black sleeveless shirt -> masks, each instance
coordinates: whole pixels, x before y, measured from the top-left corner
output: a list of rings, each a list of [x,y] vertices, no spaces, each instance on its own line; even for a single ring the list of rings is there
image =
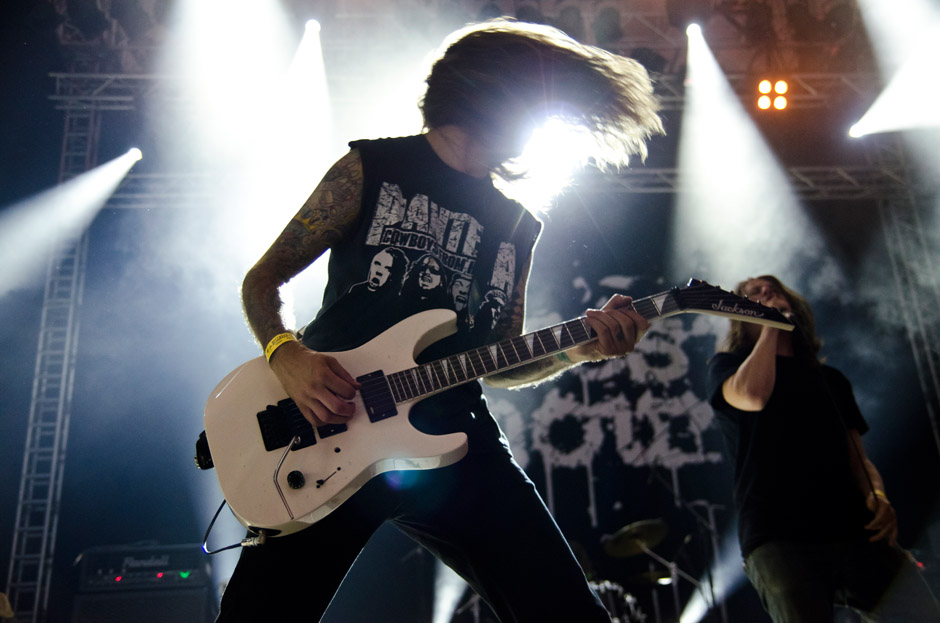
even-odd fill
[[[331,249],[327,284],[319,314],[303,331],[303,344],[317,351],[334,352],[357,348],[404,318],[428,309],[443,308],[457,312],[458,333],[431,346],[421,355],[419,363],[498,341],[491,333],[502,313],[510,313],[508,303],[530,255],[542,225],[518,203],[508,199],[493,186],[491,180],[471,177],[449,167],[437,156],[423,135],[400,138],[356,141],[349,144],[361,155],[364,176],[361,212],[352,234]],[[478,383],[465,384],[427,400],[469,413],[482,394]]]

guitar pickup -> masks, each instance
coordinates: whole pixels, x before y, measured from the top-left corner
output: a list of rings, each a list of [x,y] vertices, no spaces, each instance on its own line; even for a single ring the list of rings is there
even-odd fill
[[[279,401],[276,405],[268,405],[265,411],[257,412],[257,418],[265,449],[271,451],[288,446],[296,435],[300,440],[291,450],[296,450],[315,445],[317,441],[313,426],[304,418],[296,404],[290,398]]]
[[[388,418],[398,414],[396,403],[387,379],[383,371],[379,370],[362,376],[355,379],[361,383],[360,394],[370,421],[374,423]]]

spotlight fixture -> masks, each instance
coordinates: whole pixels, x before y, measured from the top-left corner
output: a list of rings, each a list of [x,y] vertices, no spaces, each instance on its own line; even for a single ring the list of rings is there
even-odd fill
[[[783,110],[787,108],[789,103],[786,95],[789,90],[789,85],[787,81],[783,79],[770,80],[766,78],[759,81],[757,87],[759,95],[757,101],[757,107],[762,110],[768,110],[772,108],[776,110]]]

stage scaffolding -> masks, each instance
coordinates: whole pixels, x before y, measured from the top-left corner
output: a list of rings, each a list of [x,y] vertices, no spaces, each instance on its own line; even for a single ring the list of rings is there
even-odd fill
[[[47,272],[9,570],[7,592],[19,621],[46,622],[62,481],[65,464],[88,239],[84,236],[63,243],[50,259]],[[903,315],[937,448],[940,453],[940,336],[935,322],[930,321],[939,307],[937,252],[926,240],[921,222],[925,208],[919,202],[899,137],[868,137],[872,157],[867,165],[804,167],[788,168],[789,179],[796,194],[804,200],[878,200],[892,268],[898,286],[899,310]],[[109,112],[134,110],[153,99],[185,105],[178,82],[173,77],[141,73],[102,73],[89,71],[52,74],[56,90],[49,98],[65,116],[59,179],[61,183],[97,165],[97,149],[101,125],[107,122]],[[204,193],[206,177],[196,174],[130,174],[105,207],[130,209],[184,206],[193,210]],[[871,74],[792,74],[794,107],[815,107],[845,96],[846,92],[871,95],[878,88]],[[593,180],[581,192],[673,193],[681,191],[676,169],[639,168]],[[667,110],[682,109],[683,85],[678,75],[656,75],[657,89]],[[634,14],[634,21],[654,33],[664,34],[667,25]],[[660,49],[680,45],[678,38],[654,35],[649,44]],[[749,87],[745,75],[733,75],[728,78],[734,90],[743,97]]]

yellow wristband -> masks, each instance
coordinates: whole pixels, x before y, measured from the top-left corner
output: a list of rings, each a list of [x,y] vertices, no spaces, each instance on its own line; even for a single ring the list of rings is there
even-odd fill
[[[269,362],[274,352],[282,345],[287,342],[298,341],[294,334],[287,332],[274,336],[268,343],[264,350],[264,354],[267,361]]]

